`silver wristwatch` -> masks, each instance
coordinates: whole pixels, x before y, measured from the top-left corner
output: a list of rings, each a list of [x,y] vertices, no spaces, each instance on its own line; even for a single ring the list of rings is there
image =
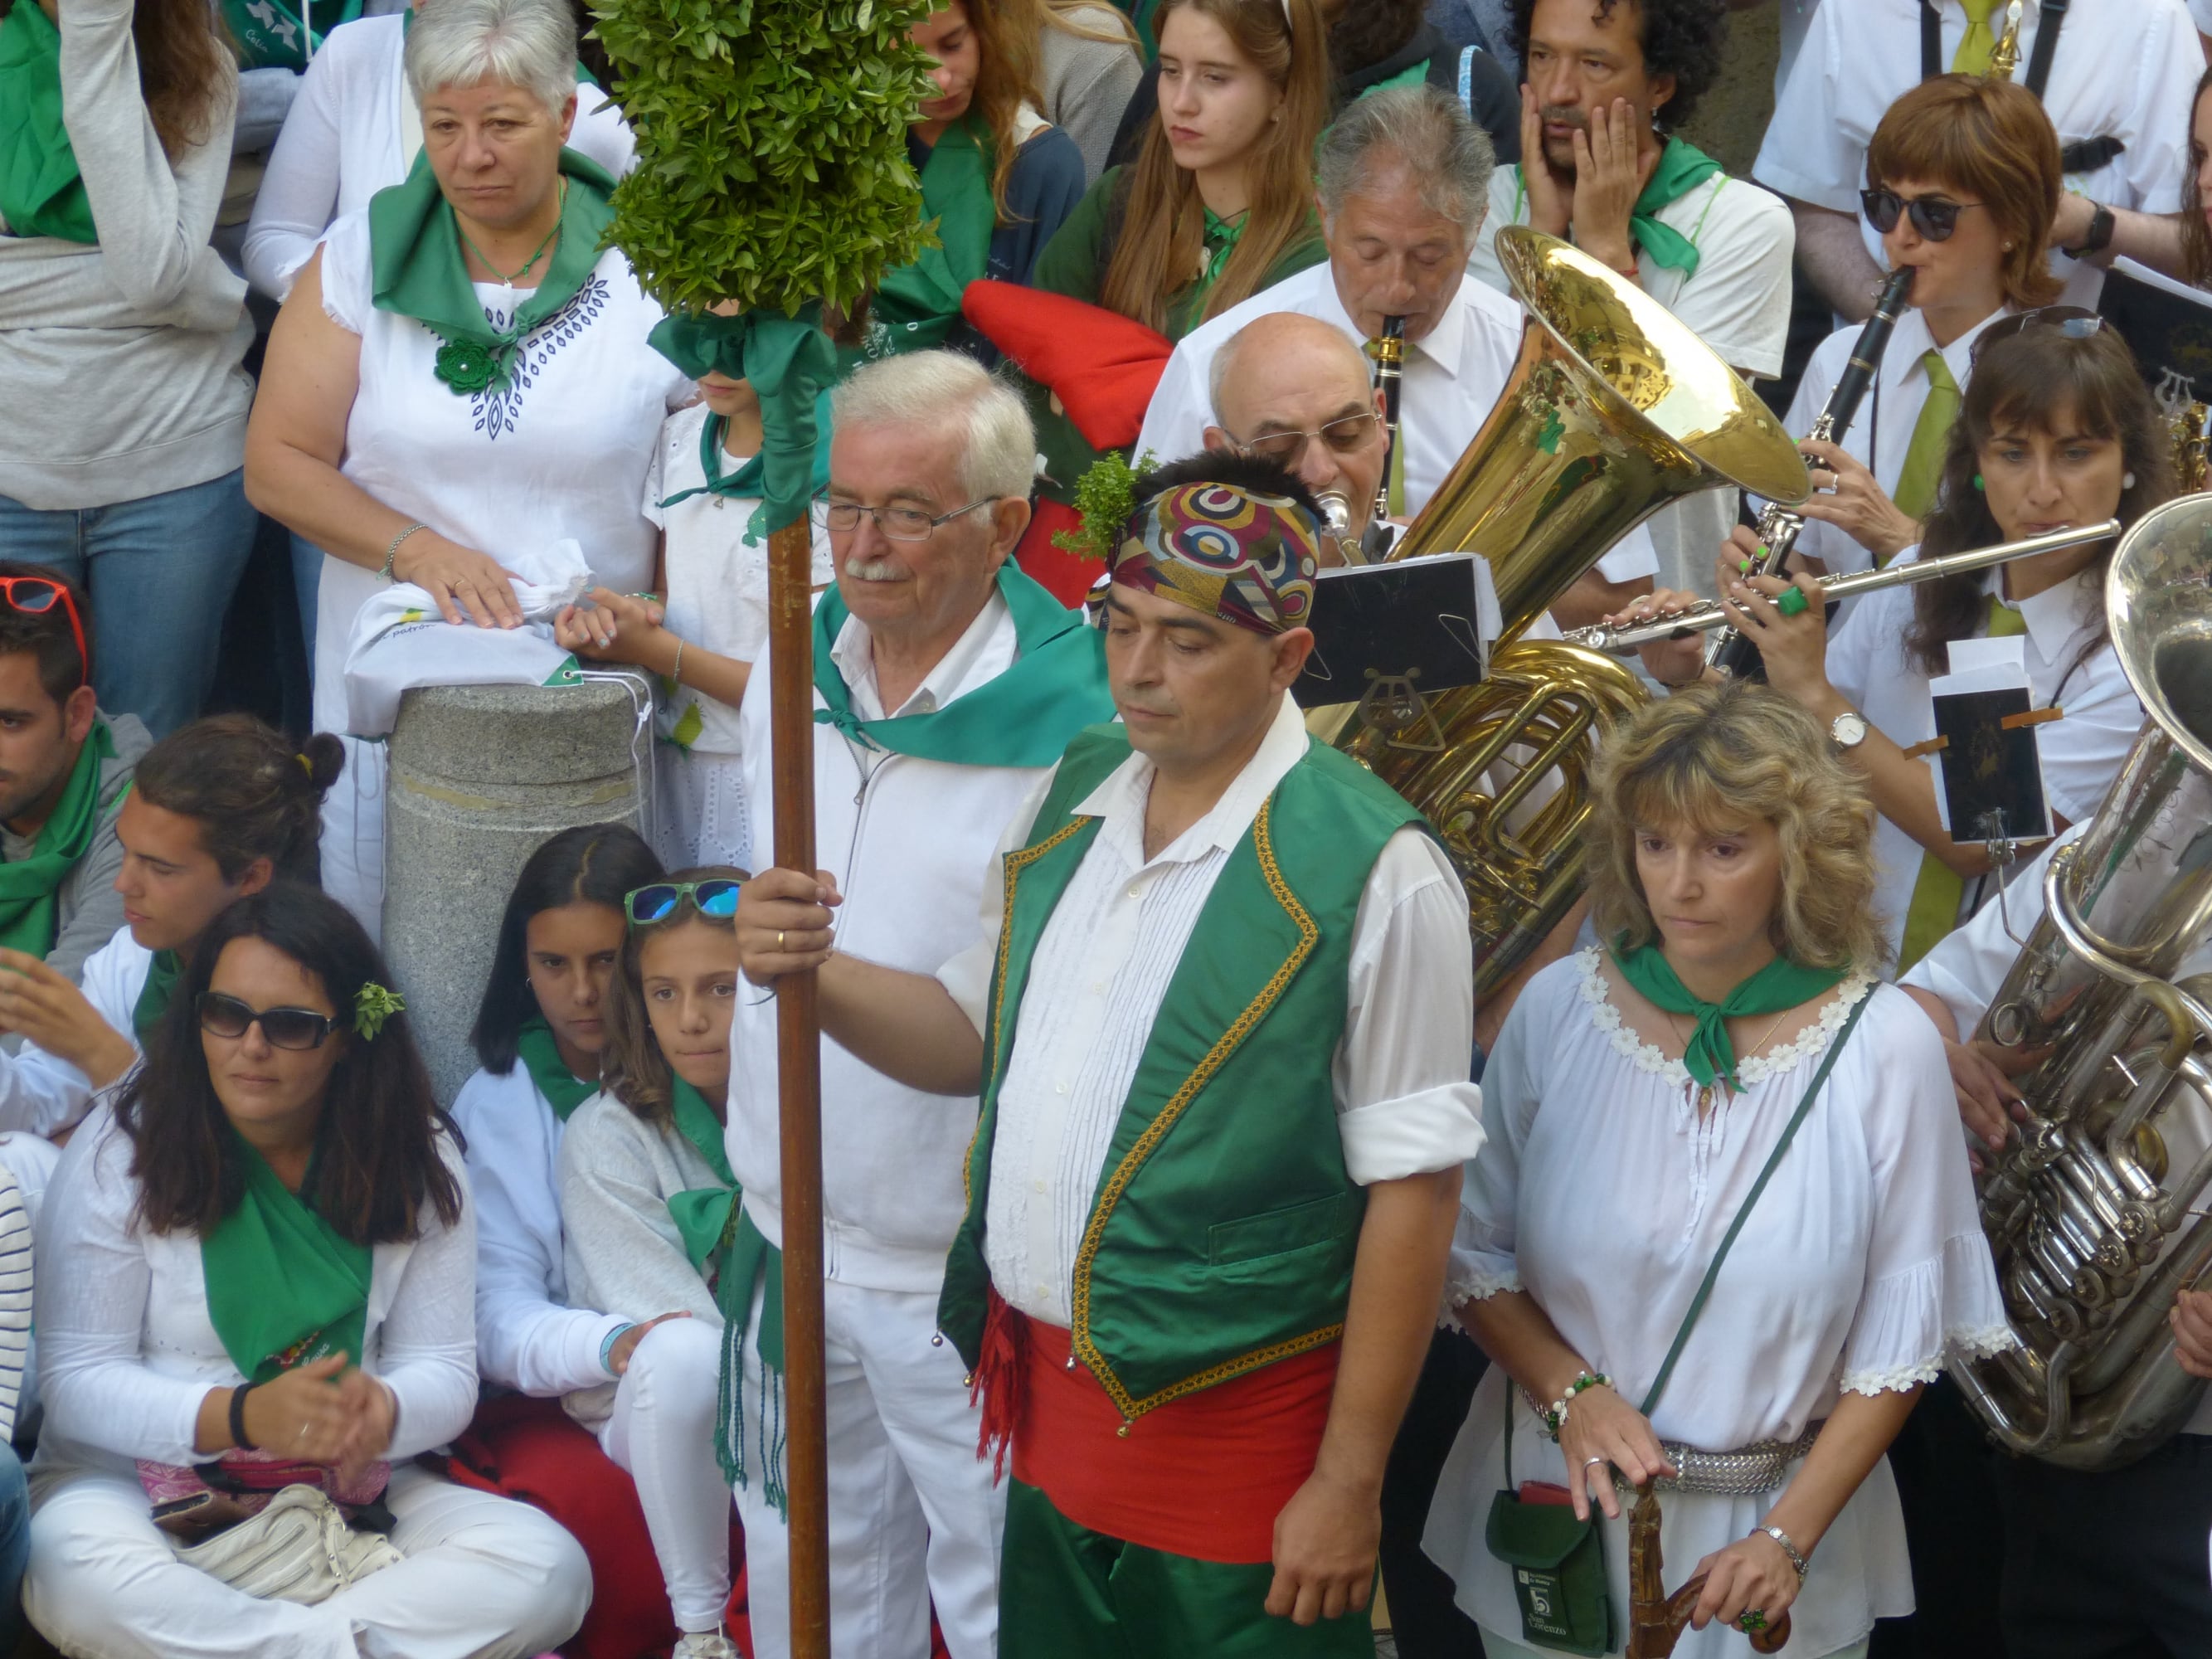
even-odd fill
[[[1856,711],[1847,709],[1834,717],[1830,728],[1831,739],[1840,748],[1847,750],[1860,744],[1868,735],[1869,726],[1863,717]]]

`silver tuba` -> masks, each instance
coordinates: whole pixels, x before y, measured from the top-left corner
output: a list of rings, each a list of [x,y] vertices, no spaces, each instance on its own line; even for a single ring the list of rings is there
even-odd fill
[[[2205,1385],[2179,1370],[2166,1316],[2178,1290],[2194,1286],[2212,1261],[2212,977],[2182,977],[2212,943],[2212,497],[2193,495],[2156,508],[2124,538],[2109,566],[2106,599],[2115,651],[2149,719],[2085,834],[2052,855],[2045,884],[2045,915],[2023,947],[1975,1036],[2051,1051],[2020,1083],[2031,1115],[1981,1179],[1980,1211],[2019,1348],[1956,1365],[1954,1374],[1999,1442],[2014,1452],[2084,1471],[2120,1467],[2146,1454],[2186,1420]]]

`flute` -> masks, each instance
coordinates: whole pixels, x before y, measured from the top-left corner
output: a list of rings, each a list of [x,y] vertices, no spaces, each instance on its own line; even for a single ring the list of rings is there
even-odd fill
[[[1832,578],[1818,585],[1822,599],[1840,599],[1857,594],[1979,570],[2023,557],[2106,540],[2119,535],[2124,526],[2115,517],[2088,526],[2069,527],[2035,537]],[[1611,655],[1629,655],[1641,646],[1727,626],[1726,614],[1717,601],[1706,601],[1671,616],[1613,628],[1600,624],[1567,631],[1563,636],[1565,643]]]

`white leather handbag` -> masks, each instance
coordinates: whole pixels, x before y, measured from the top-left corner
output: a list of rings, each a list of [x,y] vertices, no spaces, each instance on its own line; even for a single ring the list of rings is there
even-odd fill
[[[173,1545],[179,1559],[247,1595],[313,1606],[404,1558],[384,1535],[350,1528],[343,1512],[322,1492],[302,1483],[281,1489],[261,1511],[195,1545]]]

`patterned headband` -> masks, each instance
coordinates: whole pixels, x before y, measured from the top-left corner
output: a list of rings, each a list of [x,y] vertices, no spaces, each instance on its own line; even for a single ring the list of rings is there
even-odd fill
[[[1226,484],[1200,483],[1172,487],[1152,499],[1128,520],[1112,560],[1112,580],[1263,634],[1276,635],[1308,623],[1314,597],[1319,527],[1308,510],[1287,497],[1259,494]]]

